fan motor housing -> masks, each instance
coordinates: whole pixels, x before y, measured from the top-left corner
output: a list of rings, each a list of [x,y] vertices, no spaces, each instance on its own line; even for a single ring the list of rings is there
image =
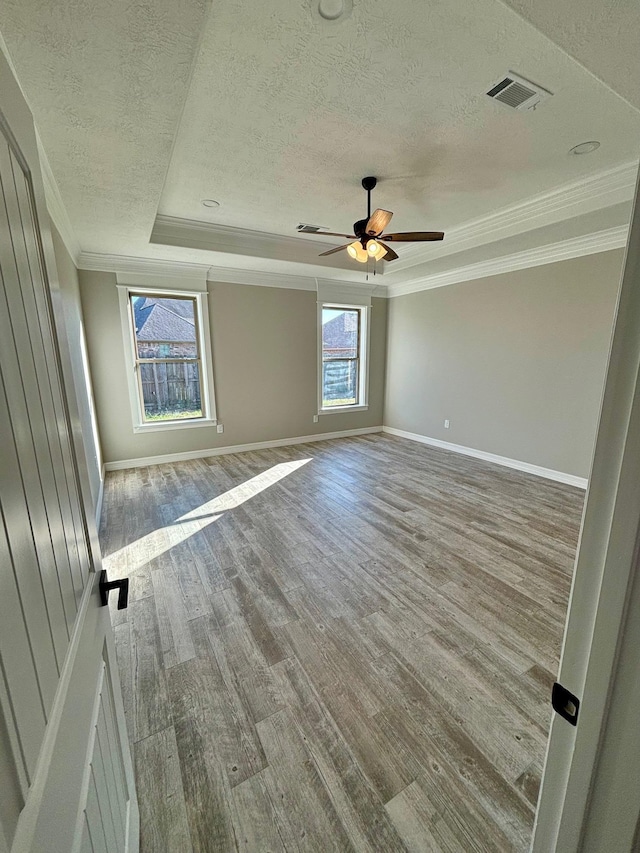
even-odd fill
[[[366,236],[366,226],[368,222],[368,219],[363,219],[354,223],[353,228],[353,233],[359,238]]]

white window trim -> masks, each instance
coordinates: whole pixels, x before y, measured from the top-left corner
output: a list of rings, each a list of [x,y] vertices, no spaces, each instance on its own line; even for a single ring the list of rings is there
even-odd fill
[[[369,373],[370,351],[370,305],[349,303],[338,300],[326,299],[317,303],[317,331],[318,353],[317,364],[318,388],[318,415],[321,416],[342,413],[367,411],[369,407]],[[358,402],[352,405],[329,407],[323,407],[322,317],[324,308],[340,308],[358,310],[360,315],[359,392]]]
[[[175,290],[160,286],[151,288],[132,285],[117,284],[129,397],[131,410],[133,433],[141,433],[215,426],[217,422],[213,375],[212,350],[207,295],[206,291]],[[198,335],[201,348],[201,401],[203,405],[203,418],[180,421],[180,420],[158,423],[145,423],[136,372],[137,363],[134,345],[134,332],[132,314],[130,308],[130,293],[153,296],[182,297],[192,298],[196,301],[198,320]]]

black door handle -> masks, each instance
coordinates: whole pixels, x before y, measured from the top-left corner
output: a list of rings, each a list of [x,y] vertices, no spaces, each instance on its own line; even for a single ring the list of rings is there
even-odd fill
[[[126,609],[128,605],[129,578],[124,578],[113,581],[108,581],[106,570],[102,569],[100,576],[99,587],[101,603],[102,607],[108,605],[108,598],[110,590],[117,588],[119,589],[117,609],[119,610]]]

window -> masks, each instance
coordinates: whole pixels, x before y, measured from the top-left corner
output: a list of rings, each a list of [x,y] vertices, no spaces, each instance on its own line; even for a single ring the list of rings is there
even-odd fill
[[[126,329],[133,370],[129,379],[135,431],[211,424],[213,420],[213,394],[207,369],[208,340],[205,334],[206,294],[139,290],[120,287],[121,307],[126,315]]]
[[[367,311],[365,307],[334,304],[321,304],[320,413],[358,408],[367,408]]]

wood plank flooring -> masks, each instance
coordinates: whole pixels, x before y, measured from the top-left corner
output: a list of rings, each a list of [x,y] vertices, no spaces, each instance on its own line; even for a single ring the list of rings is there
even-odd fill
[[[129,732],[134,751],[141,815],[142,853],[321,851],[447,852],[528,850],[550,716],[550,686],[556,673],[584,493],[567,486],[389,436],[375,435],[108,473],[101,536],[109,576],[130,576],[129,610],[112,611]]]

